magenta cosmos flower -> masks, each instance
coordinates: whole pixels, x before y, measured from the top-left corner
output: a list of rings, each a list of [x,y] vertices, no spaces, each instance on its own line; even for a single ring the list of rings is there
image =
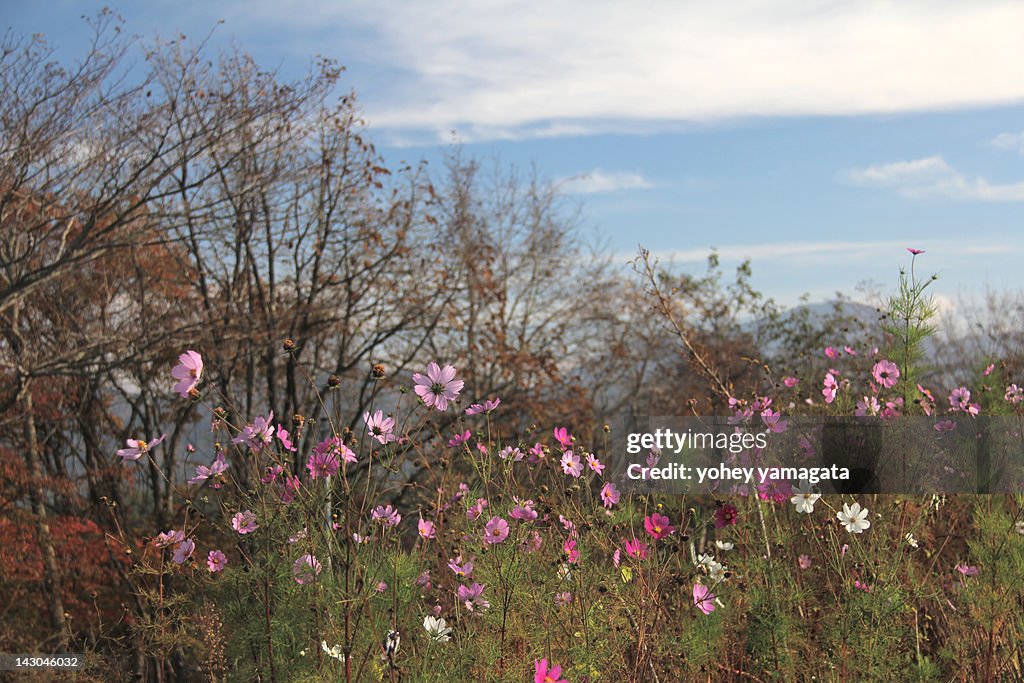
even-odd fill
[[[208,552],[207,563],[208,568],[211,573],[216,573],[222,571],[228,562],[227,558],[223,552],[219,550],[212,550]]]
[[[161,436],[149,442],[143,440],[129,439],[126,442],[126,448],[118,450],[116,454],[124,459],[124,461],[136,461],[140,459],[142,455],[149,452],[166,438],[166,434]]]
[[[896,385],[900,374],[898,367],[891,361],[882,359],[873,365],[872,374],[876,382],[886,388],[890,388]]]
[[[722,505],[717,508],[714,514],[714,525],[716,529],[719,529],[736,524],[738,519],[738,511],[736,507],[728,503]]]
[[[507,521],[500,517],[496,516],[490,519],[485,525],[484,540],[490,544],[498,544],[505,540],[509,534],[509,526]]]
[[[413,377],[415,393],[422,399],[427,406],[443,411],[447,410],[448,402],[456,400],[464,385],[463,380],[456,379],[456,369],[450,365],[440,368],[436,362],[432,362],[428,364],[426,375],[415,373]]]
[[[561,666],[557,665],[549,665],[547,658],[539,660],[535,660],[535,670],[534,683],[568,683],[566,680],[561,678]]]
[[[247,534],[253,532],[259,528],[255,513],[248,511],[242,511],[235,514],[232,518],[232,526],[235,531],[240,534]]]
[[[200,354],[192,350],[188,350],[179,356],[179,364],[172,369],[171,376],[178,381],[173,390],[183,397],[188,397],[191,390],[195,388],[200,382],[204,365]]]
[[[644,525],[647,532],[653,537],[658,540],[666,537],[674,532],[675,528],[671,525],[668,517],[658,513],[654,513],[645,518]]]

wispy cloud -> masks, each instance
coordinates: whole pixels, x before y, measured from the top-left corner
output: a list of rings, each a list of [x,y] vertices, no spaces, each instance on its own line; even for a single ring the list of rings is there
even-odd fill
[[[587,173],[555,181],[560,190],[569,194],[590,194],[614,192],[624,190],[647,189],[654,187],[653,183],[641,174],[633,172],[615,171],[608,172],[598,168]]]
[[[926,253],[939,254],[982,255],[1016,253],[1024,251],[1024,243],[1010,243],[966,245],[961,241],[937,240],[916,242],[910,241],[880,240],[864,241],[841,240],[837,241],[815,241],[741,244],[692,249],[653,251],[652,256],[663,263],[698,263],[706,261],[713,250],[722,262],[735,263],[749,259],[755,263],[773,262],[794,265],[818,265],[840,257],[843,263],[876,263],[883,254],[900,254],[909,257],[904,250],[908,247],[926,248]],[[618,257],[624,261],[634,258],[637,254],[622,254]]]
[[[991,145],[997,148],[1014,151],[1024,156],[1024,131],[1017,133],[1002,133],[997,136],[991,141]]]
[[[861,114],[1000,104],[1024,100],[1024,80],[1018,76],[1024,53],[1019,27],[1024,25],[1024,5],[993,0],[966,2],[842,2],[808,3],[801,0],[747,0],[738,3],[656,0],[641,5],[591,0],[523,3],[447,0],[419,3],[385,0],[325,3],[320,0],[249,0],[238,5],[229,22],[279,26],[281,35],[332,35],[343,60],[348,48],[388,74],[361,92],[368,120],[376,128],[416,129],[446,136],[450,130],[469,131],[474,138],[587,134],[597,122],[613,122],[616,132],[634,133],[640,124],[666,125],[753,116]]]
[[[890,162],[851,170],[845,175],[848,181],[858,186],[887,188],[894,190],[906,197],[917,199],[931,198],[993,202],[1024,202],[1024,181],[1009,183],[994,183],[983,177],[970,177],[951,166],[939,155],[915,160]]]

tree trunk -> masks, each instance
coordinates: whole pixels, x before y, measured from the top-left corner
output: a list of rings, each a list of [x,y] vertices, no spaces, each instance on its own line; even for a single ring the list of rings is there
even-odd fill
[[[42,466],[34,413],[31,389],[26,384],[22,398],[26,441],[26,458],[30,475],[29,495],[34,516],[36,534],[43,560],[44,587],[49,596],[48,607],[56,641],[55,653],[65,653],[68,642],[68,633],[62,596],[59,568],[47,518],[45,495],[42,484],[44,475]]]

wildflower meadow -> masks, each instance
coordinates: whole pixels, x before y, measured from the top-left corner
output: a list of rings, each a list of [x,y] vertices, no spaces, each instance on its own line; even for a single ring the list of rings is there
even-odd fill
[[[240,52],[215,55],[183,38],[150,47],[141,65],[150,72],[140,87],[118,84],[126,46],[110,15],[98,18],[96,48],[76,70],[44,65],[47,46],[29,37],[3,50],[4,120],[0,163],[0,580],[0,653],[76,653],[76,670],[22,672],[14,680],[139,681],[492,681],[554,683],[721,681],[1024,681],[1024,352],[1019,335],[950,336],[938,312],[927,244],[885,255],[903,264],[868,306],[841,297],[826,313],[780,307],[751,285],[751,263],[725,274],[713,251],[702,274],[660,263],[643,247],[625,271],[588,249],[553,185],[453,154],[445,169],[385,166],[362,127],[352,94],[336,92],[337,65],[317,61],[305,80],[283,83]],[[658,420],[684,420],[716,435],[707,445],[671,438]],[[836,447],[833,435],[845,419],[866,426],[849,449]]]

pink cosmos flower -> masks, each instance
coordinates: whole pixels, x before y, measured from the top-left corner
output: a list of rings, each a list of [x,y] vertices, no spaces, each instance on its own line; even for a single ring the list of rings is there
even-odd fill
[[[292,502],[297,495],[300,487],[299,479],[295,475],[288,474],[281,480],[277,480],[277,492],[279,497],[283,503],[288,504]]]
[[[543,541],[541,534],[538,531],[534,530],[521,542],[522,551],[526,553],[533,553],[539,550],[542,545]]]
[[[188,397],[190,392],[198,385],[201,379],[204,365],[200,354],[192,350],[189,350],[179,356],[179,364],[172,369],[171,376],[179,382],[172,389],[183,397]]]
[[[174,530],[172,529],[157,535],[153,540],[153,544],[160,548],[165,548],[175,544],[182,543],[185,539],[185,532],[182,530]]]
[[[969,566],[965,564],[959,564],[954,568],[964,576],[976,576],[980,574],[980,569],[976,566]]]
[[[532,464],[534,464],[542,459],[546,457],[546,453],[545,446],[537,441],[528,451],[530,457],[528,461]]]
[[[627,556],[639,559],[646,559],[648,556],[648,548],[646,543],[638,539],[634,538],[630,540],[623,540],[623,547]]]
[[[191,539],[186,539],[177,545],[172,558],[173,562],[180,565],[185,563],[192,555],[195,549],[195,542]]]
[[[561,679],[561,666],[555,665],[549,666],[547,659],[535,660],[535,668],[534,683],[568,683],[565,679]]]
[[[514,497],[515,505],[510,513],[510,517],[523,521],[532,521],[538,519],[538,512],[532,508],[535,504],[533,500],[520,500]]]
[[[292,571],[294,580],[301,585],[313,582],[322,569],[321,564],[316,557],[310,554],[305,554],[297,559],[293,565]]]
[[[812,560],[809,556],[805,554],[801,554],[798,558],[798,565],[801,570],[806,570],[810,568],[813,564]]]
[[[875,363],[872,370],[872,374],[875,380],[885,388],[890,388],[896,385],[900,376],[900,372],[896,364],[888,360],[883,359]]]
[[[340,468],[340,462],[334,448],[321,448],[317,447],[311,454],[306,466],[309,472],[311,479],[327,478],[336,474]]]
[[[857,356],[857,352],[852,347],[848,346],[844,346],[844,351],[849,355],[853,356]]]
[[[796,387],[799,383],[799,379],[795,377],[788,376],[783,379],[783,384],[788,388],[792,388]]]
[[[827,373],[824,379],[824,387],[822,393],[826,404],[830,404],[835,400],[838,388],[838,384],[835,377],[832,373]]]
[[[418,532],[421,538],[427,540],[435,538],[436,534],[436,529],[434,523],[429,520],[424,520],[421,516],[418,523]]]
[[[490,544],[498,544],[505,540],[509,534],[509,526],[507,521],[500,517],[496,516],[490,519],[485,526],[484,541]]]
[[[736,507],[727,503],[720,506],[715,510],[714,517],[714,525],[716,529],[722,528],[736,524],[738,519],[738,511]]]
[[[232,444],[246,444],[251,451],[258,451],[271,443],[275,435],[275,431],[273,423],[273,410],[265,417],[259,416],[250,423],[245,425],[238,435],[232,439]]]
[[[566,556],[567,560],[570,564],[574,564],[578,562],[580,555],[579,551],[577,548],[577,541],[573,539],[567,539],[563,545],[563,552]]]
[[[837,358],[841,354],[833,347],[830,346],[825,348],[825,354],[828,358],[833,359]]]
[[[364,412],[363,419],[369,433],[376,440],[383,445],[396,441],[396,436],[392,433],[395,427],[395,423],[394,419],[389,417],[385,418],[382,410],[377,410],[371,415],[368,411]]]
[[[482,596],[486,586],[474,582],[470,586],[460,585],[457,591],[458,600],[464,604],[467,610],[474,611],[477,609],[485,610],[490,607],[490,603]]]
[[[207,562],[208,570],[212,573],[216,573],[222,571],[228,562],[226,555],[221,550],[211,550],[208,554]]]
[[[232,516],[232,528],[238,533],[243,535],[253,532],[259,528],[256,516],[252,511],[241,511]]]
[[[877,416],[881,410],[881,406],[878,401],[874,396],[868,397],[865,396],[856,403],[855,416]]]
[[[475,504],[471,506],[467,509],[467,519],[474,521],[482,515],[483,511],[488,505],[488,501],[484,498],[478,498]]]
[[[448,446],[453,448],[461,445],[469,441],[471,437],[471,430],[465,430],[464,432],[456,434],[448,441]]]
[[[600,497],[605,508],[610,508],[621,500],[621,495],[613,482],[606,482],[600,492]]]
[[[498,454],[502,460],[511,460],[515,462],[522,461],[526,456],[519,447],[505,446]]]
[[[1004,399],[1014,405],[1020,404],[1024,397],[1024,392],[1017,384],[1012,384],[1007,387],[1004,395]]]
[[[473,570],[473,563],[471,560],[463,562],[461,554],[454,559],[448,561],[448,566],[458,577],[467,579],[471,578]]]
[[[556,440],[562,447],[564,451],[572,448],[574,437],[570,434],[568,432],[567,428],[563,427],[557,427],[553,429],[553,435]]]
[[[933,426],[936,431],[941,433],[955,430],[957,426],[955,422],[951,420],[943,420],[938,422]]]
[[[582,475],[583,467],[580,457],[570,450],[563,452],[561,460],[561,465],[563,473],[578,478]]]
[[[218,453],[216,458],[210,466],[200,465],[197,466],[195,476],[187,481],[190,484],[196,484],[211,478],[218,479],[229,466],[225,459],[225,453],[222,451]],[[215,483],[213,488],[218,488],[220,483]]]
[[[906,248],[908,252],[915,256],[918,255],[925,253],[925,251],[920,249],[913,248],[907,247],[909,248]]]
[[[567,591],[556,593],[555,598],[555,605],[559,607],[566,607],[572,603],[573,599],[571,592]]]
[[[657,540],[664,538],[674,532],[675,528],[671,525],[668,517],[658,513],[654,513],[644,518],[645,531]]]
[[[770,432],[777,434],[783,433],[788,430],[788,421],[781,420],[781,413],[774,411],[770,408],[767,408],[760,413],[762,421],[768,428]]]
[[[136,461],[140,459],[142,455],[151,452],[152,449],[166,438],[165,434],[149,442],[143,440],[127,439],[126,443],[127,447],[123,449],[118,450],[116,454],[124,459],[122,461]]]
[[[279,424],[276,429],[276,434],[277,438],[285,449],[294,453],[297,450],[291,439],[289,431]]]
[[[496,399],[486,401],[482,404],[471,404],[465,411],[466,415],[486,414],[491,412],[499,406],[501,402],[501,398],[494,398]]]
[[[969,403],[971,397],[971,393],[966,387],[959,387],[951,392],[948,399],[952,410],[957,411],[962,411],[966,409]]]
[[[766,479],[765,481],[757,485],[758,497],[764,501],[771,501],[777,503],[785,503],[792,495],[792,486],[788,481],[782,480]]]
[[[400,523],[402,516],[390,505],[378,506],[372,510],[371,514],[372,520],[379,522],[385,526],[394,527]]]
[[[699,583],[695,583],[693,589],[693,601],[695,605],[703,614],[708,615],[716,609],[715,600],[716,597],[709,588]]]
[[[603,473],[605,466],[593,453],[589,453],[586,457],[587,463],[590,469],[599,475]]]
[[[441,369],[435,361],[428,364],[426,376],[416,372],[412,378],[415,384],[414,391],[424,402],[429,407],[433,407],[440,411],[445,411],[448,406],[448,402],[456,400],[464,385],[464,381],[456,378],[456,369],[450,364]]]
[[[868,584],[855,579],[854,584],[855,589],[861,590],[867,593],[872,593],[874,589],[873,585]]]

